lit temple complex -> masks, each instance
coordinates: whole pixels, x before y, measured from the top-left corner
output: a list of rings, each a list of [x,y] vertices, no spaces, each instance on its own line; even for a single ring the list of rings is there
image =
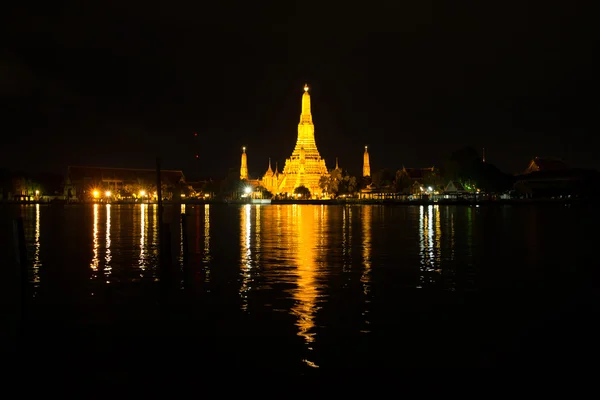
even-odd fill
[[[311,113],[310,98],[307,85],[305,85],[302,100],[302,110],[298,127],[298,133],[297,142],[290,158],[287,159],[282,172],[279,172],[277,164],[274,172],[269,159],[268,169],[261,181],[262,186],[273,194],[292,194],[297,187],[304,186],[309,189],[313,197],[317,197],[322,194],[322,190],[319,185],[320,177],[329,175],[324,159],[322,159],[316,145],[314,133],[314,126]]]

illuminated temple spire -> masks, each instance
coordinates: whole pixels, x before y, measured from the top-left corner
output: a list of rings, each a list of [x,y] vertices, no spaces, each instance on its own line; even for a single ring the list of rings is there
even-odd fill
[[[370,160],[368,150],[368,146],[365,146],[365,150],[363,158],[363,177],[370,177],[371,175],[370,164]]]
[[[240,179],[244,180],[248,180],[248,173],[247,160],[246,147],[243,147],[242,150],[241,160],[240,175]]]
[[[304,93],[302,99],[302,110],[300,120],[300,124],[311,124],[312,126],[312,118],[311,109],[310,96],[308,92],[309,89],[307,84],[305,84],[304,89]]]
[[[322,189],[319,184],[321,176],[328,176],[325,160],[321,158],[315,140],[315,128],[313,122],[311,110],[311,101],[308,84],[305,84],[303,89],[300,120],[298,126],[298,134],[295,146],[290,157],[286,159],[285,164],[280,175],[277,166],[275,171],[276,180],[269,179],[268,171],[265,177],[263,184],[274,194],[291,194],[298,186],[304,186],[310,190],[312,197],[318,197],[322,194]]]
[[[308,85],[304,85],[304,92],[302,98],[302,107],[299,125],[298,126],[298,135],[296,145],[292,155],[292,159],[299,159],[301,150],[303,147],[307,159],[319,160],[320,157],[315,140],[314,126],[311,111],[311,102]]]
[[[268,167],[267,171],[265,175],[271,177],[274,175],[271,165],[271,159],[269,156]]]

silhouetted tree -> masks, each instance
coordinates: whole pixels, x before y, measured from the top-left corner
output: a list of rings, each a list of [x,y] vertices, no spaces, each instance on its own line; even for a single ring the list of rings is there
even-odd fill
[[[472,187],[476,187],[488,192],[501,192],[510,189],[514,181],[511,176],[502,172],[495,166],[489,163],[484,163],[475,149],[469,146],[467,146],[452,153],[445,165],[443,171],[443,177],[446,182],[452,180],[460,182],[467,188]]]
[[[402,172],[402,170],[398,170],[394,182],[395,189],[397,193],[402,193],[406,194],[410,193],[410,189],[412,185],[412,181],[409,176],[405,173]]]
[[[346,171],[339,169],[331,169],[329,176],[322,176],[319,183],[320,188],[322,189],[333,197],[336,197],[343,194],[346,195],[353,195],[357,190],[357,181],[355,177],[349,175]]]
[[[256,190],[257,191],[260,193],[260,198],[263,199],[271,199],[273,198],[273,194],[268,190],[262,186],[258,186]]]
[[[309,189],[303,185],[300,186],[294,189],[294,194],[298,194],[303,199],[310,199],[311,197],[311,193]]]
[[[393,185],[393,184],[395,180],[395,175],[390,169],[386,168],[381,170],[374,174],[373,179],[373,183],[378,187],[387,187]]]
[[[240,195],[243,190],[244,184],[245,182],[241,180],[239,174],[239,170],[231,168],[227,176],[221,184],[218,196],[222,198],[236,198]]]

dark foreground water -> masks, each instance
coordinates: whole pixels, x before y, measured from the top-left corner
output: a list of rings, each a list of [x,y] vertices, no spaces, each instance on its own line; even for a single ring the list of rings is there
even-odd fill
[[[6,350],[17,350],[22,360],[46,361],[49,369],[63,368],[71,374],[129,380],[147,376],[149,369],[176,376],[202,370],[215,372],[239,369],[249,374],[268,368],[270,373],[321,374],[355,372],[375,374],[406,367],[558,366],[583,365],[596,351],[595,298],[599,215],[594,209],[563,206],[500,206],[478,207],[429,206],[332,206],[288,205],[245,206],[207,205],[183,207],[187,225],[182,232],[179,222],[172,224],[172,278],[161,282],[158,264],[157,209],[154,205],[86,205],[64,206],[28,205],[1,207],[3,292],[15,318],[8,317]],[[24,216],[28,255],[28,279],[21,325],[17,325],[18,287],[11,222],[17,214]],[[166,207],[165,220],[178,217],[180,210]]]

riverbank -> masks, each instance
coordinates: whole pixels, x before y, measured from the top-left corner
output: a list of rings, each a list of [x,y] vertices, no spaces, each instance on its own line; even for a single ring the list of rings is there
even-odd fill
[[[315,200],[300,200],[296,199],[263,201],[261,202],[245,200],[192,200],[188,199],[180,202],[162,201],[164,205],[179,204],[201,205],[208,204],[222,204],[237,205],[250,204],[273,205],[303,204],[312,205],[391,205],[400,206],[423,205],[443,205],[464,206],[483,205],[487,206],[492,205],[534,205],[557,204],[594,204],[598,202],[598,199],[592,198],[540,198],[538,199],[508,199],[486,200],[455,200],[451,199],[427,200],[421,200],[417,199],[413,200],[383,199],[379,200],[373,199],[337,199]],[[29,204],[54,205],[71,205],[94,204],[96,202],[68,202],[64,201],[42,202],[37,201],[25,202],[4,201],[0,204],[18,204],[25,205]],[[141,203],[122,201],[113,201],[108,204],[139,204]],[[142,204],[157,204],[156,200]],[[100,204],[106,204],[108,203],[102,202]]]

